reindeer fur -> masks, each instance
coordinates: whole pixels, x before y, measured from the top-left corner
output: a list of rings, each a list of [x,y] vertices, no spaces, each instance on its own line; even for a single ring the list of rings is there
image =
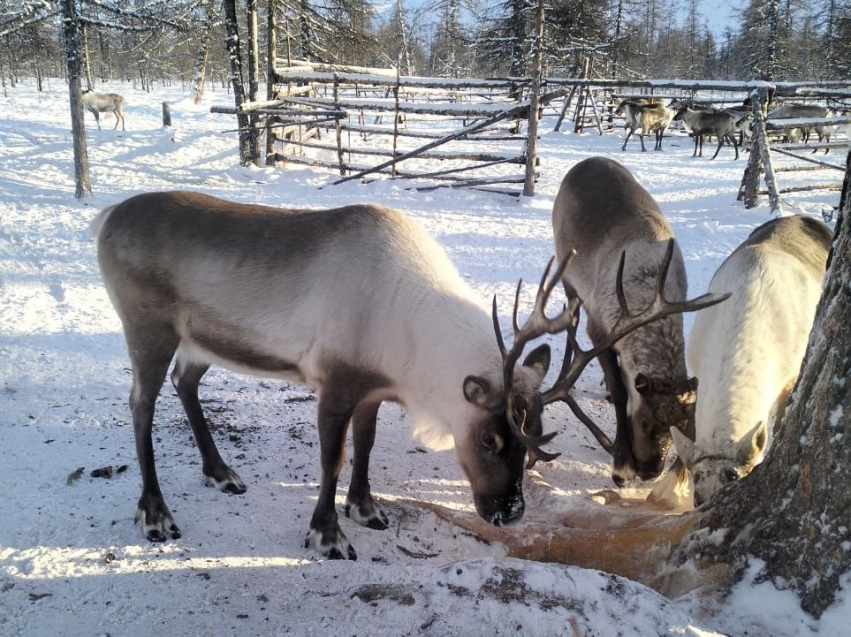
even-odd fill
[[[770,441],[772,423],[780,423],[801,365],[822,287],[825,265],[833,233],[823,224],[809,217],[792,216],[775,219],[760,226],[727,258],[714,275],[709,287],[711,292],[732,292],[731,299],[698,313],[688,343],[688,362],[700,381],[695,417],[695,441],[672,430],[678,452],[693,475],[695,504],[707,501],[726,484],[747,475],[761,459]]]

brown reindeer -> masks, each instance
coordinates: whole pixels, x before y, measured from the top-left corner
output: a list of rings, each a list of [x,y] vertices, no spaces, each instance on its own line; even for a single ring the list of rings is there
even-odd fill
[[[566,174],[557,196],[552,215],[556,253],[561,257],[575,250],[577,256],[562,278],[567,295],[578,311],[579,299],[586,316],[587,332],[594,346],[604,345],[611,330],[618,325],[625,306],[633,310],[651,307],[662,294],[676,304],[686,298],[687,280],[683,259],[670,227],[652,197],[621,164],[609,159],[597,157],[581,161]],[[662,473],[671,444],[670,426],[690,434],[697,381],[687,375],[681,315],[669,315],[602,349],[599,360],[616,415],[617,431],[614,443],[571,403],[571,407],[613,458],[612,478],[619,487],[633,479],[652,480]],[[623,299],[610,292],[619,278],[617,255],[626,255],[622,271]],[[661,290],[660,263],[671,265],[671,276],[666,278]]]

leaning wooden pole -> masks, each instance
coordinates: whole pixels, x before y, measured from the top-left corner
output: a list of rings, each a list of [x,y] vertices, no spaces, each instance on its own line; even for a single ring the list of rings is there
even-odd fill
[[[528,130],[525,179],[523,192],[523,196],[533,196],[535,192],[535,179],[537,160],[537,146],[539,98],[542,74],[542,60],[544,0],[539,0],[538,8],[535,15],[534,67],[530,89],[530,105],[528,117]]]

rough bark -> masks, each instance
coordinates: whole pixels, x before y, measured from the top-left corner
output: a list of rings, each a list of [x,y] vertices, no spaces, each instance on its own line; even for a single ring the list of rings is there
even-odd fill
[[[206,81],[208,63],[209,59],[209,46],[212,34],[213,18],[213,9],[210,2],[203,5],[205,14],[202,37],[200,39],[200,44],[196,59],[193,76],[194,95],[193,100],[195,104],[200,104],[202,100]]]
[[[81,95],[82,63],[81,56],[81,35],[75,0],[63,0],[63,25],[66,47],[66,60],[68,76],[74,155],[75,177],[75,196],[79,199],[91,192],[84,113]]]
[[[257,8],[257,0],[246,0],[247,26],[247,32],[248,44],[247,48],[248,68],[248,98],[250,102],[259,102],[259,42]],[[261,165],[260,156],[260,139],[261,135],[260,120],[256,115],[249,115],[249,143],[251,150],[251,161],[257,165]]]
[[[234,94],[235,105],[238,111],[245,101],[245,93],[244,89],[238,25],[235,0],[224,0],[223,4],[227,31],[227,40],[226,44],[229,54],[231,73],[230,79]],[[246,166],[253,162],[248,116],[238,113],[237,118],[239,133],[239,148],[241,165]]]
[[[851,366],[851,294],[851,226],[848,222],[851,206],[847,195],[848,183],[846,178],[844,205],[837,222],[824,288],[800,376],[789,407],[766,459],[744,480],[718,493],[696,531],[682,544],[676,557],[679,562],[694,558],[699,566],[728,564],[728,586],[740,581],[754,557],[765,562],[757,578],[796,592],[803,609],[818,619],[836,597],[842,576],[851,570],[851,435],[851,393],[848,389]],[[718,542],[718,533],[723,533],[723,540]],[[848,162],[846,176],[851,169]]]

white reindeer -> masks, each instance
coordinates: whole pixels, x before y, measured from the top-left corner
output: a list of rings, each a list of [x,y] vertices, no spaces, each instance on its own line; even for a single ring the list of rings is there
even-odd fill
[[[760,226],[720,266],[708,287],[711,292],[732,292],[731,298],[722,304],[699,313],[692,329],[687,350],[688,361],[699,382],[695,419],[695,441],[691,440],[675,428],[671,429],[678,454],[690,471],[694,481],[694,503],[699,505],[707,501],[723,486],[748,474],[761,459],[768,445],[772,426],[781,422],[803,358],[821,290],[826,260],[833,234],[824,224],[809,217],[793,216],[775,219]]]
[[[125,123],[123,112],[124,98],[120,95],[116,93],[98,93],[91,91],[84,91],[82,97],[84,107],[94,115],[98,128],[101,129],[99,118],[100,113],[110,112],[114,113],[116,119],[114,130],[116,130],[120,119],[123,132],[125,129]]]
[[[642,130],[638,135],[640,140],[642,151],[646,151],[643,139],[644,135],[655,134],[655,143],[654,150],[661,150],[663,136],[674,116],[675,112],[660,103],[644,103],[644,99],[639,101],[625,100],[620,103],[615,112],[626,117],[626,127],[629,129],[621,149],[625,151],[629,138],[638,130]]]

